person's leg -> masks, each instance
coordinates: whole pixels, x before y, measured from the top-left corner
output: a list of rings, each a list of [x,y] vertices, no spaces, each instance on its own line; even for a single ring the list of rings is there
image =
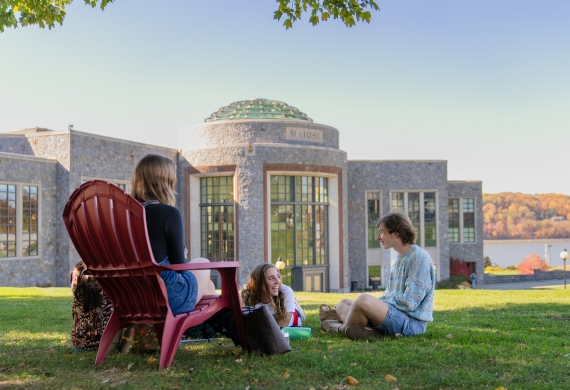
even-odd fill
[[[210,270],[194,270],[190,271],[196,278],[198,285],[198,291],[197,296],[196,303],[198,303],[204,295],[217,295],[214,284],[210,279]],[[192,259],[191,263],[205,263],[210,261],[205,258],[197,258],[193,260]]]
[[[346,322],[351,306],[354,301],[353,301],[349,299],[344,299],[340,301],[336,307],[337,314],[338,314],[341,319],[342,322]]]
[[[362,294],[351,304],[349,314],[343,324],[338,331],[344,332],[348,326],[360,326],[365,327],[370,323],[375,326],[377,326],[383,322],[388,312],[388,304],[369,294]]]

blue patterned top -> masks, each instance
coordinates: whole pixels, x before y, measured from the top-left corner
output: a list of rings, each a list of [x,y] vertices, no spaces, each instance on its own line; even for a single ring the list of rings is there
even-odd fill
[[[389,281],[386,289],[383,295],[379,299],[396,307],[396,308],[412,317],[425,322],[433,322],[433,308],[435,281],[433,266],[431,258],[427,252],[416,245],[412,245],[410,249],[403,254],[398,256],[392,261]]]

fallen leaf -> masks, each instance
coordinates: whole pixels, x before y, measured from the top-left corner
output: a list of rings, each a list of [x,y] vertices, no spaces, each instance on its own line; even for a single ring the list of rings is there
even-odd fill
[[[358,364],[354,362],[349,364],[351,365],[349,366],[355,366]]]
[[[448,334],[447,336],[446,334],[446,338],[451,339],[453,338],[453,335],[452,334]]]
[[[502,386],[499,386],[499,387],[494,390],[508,390]]]
[[[385,378],[385,381],[388,382],[396,382],[397,380],[397,378],[389,374],[387,374]]]
[[[375,373],[378,371],[376,369],[372,369],[371,372],[371,373]]]
[[[196,368],[191,368],[190,367],[189,372],[193,372],[195,369]]]
[[[238,363],[242,363],[242,359],[236,359],[235,362]]]
[[[327,348],[329,351],[333,349],[333,346],[329,345]]]
[[[232,350],[232,352],[235,356],[239,356],[240,354],[241,353],[237,350],[236,349]]]
[[[536,328],[531,328],[530,327],[531,331],[536,331]]]
[[[326,360],[328,358],[325,356],[323,356],[323,359]]]
[[[68,340],[61,340],[61,344],[65,344],[67,341]]]
[[[522,349],[526,348],[526,345],[521,343],[521,344],[518,345],[517,348]]]
[[[488,363],[493,365],[497,363],[497,361],[495,359],[489,358],[487,359]]]
[[[249,381],[253,384],[257,383],[258,381],[258,379],[254,378]]]
[[[129,363],[127,367],[127,370],[130,370],[134,364],[135,363]]]
[[[151,358],[150,356],[147,360],[147,364],[151,364],[155,362],[156,360],[155,358],[151,356]]]
[[[359,381],[355,379],[355,378],[351,376],[347,376],[347,382],[352,385],[360,384],[359,383]]]
[[[444,349],[446,350],[450,350],[451,348],[451,346],[449,346]]]
[[[285,379],[289,378],[290,375],[288,369],[282,376],[283,379]]]
[[[105,384],[109,382],[109,379],[106,379],[100,382],[101,384]]]
[[[310,387],[310,389],[308,390],[315,390],[315,388],[314,387]]]
[[[25,367],[25,365],[23,362],[19,364],[18,367],[21,368]]]

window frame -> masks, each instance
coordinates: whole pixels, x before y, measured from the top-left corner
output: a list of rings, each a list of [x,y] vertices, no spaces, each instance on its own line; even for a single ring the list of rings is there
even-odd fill
[[[369,220],[369,200],[378,200],[378,221],[382,214],[382,190],[365,190],[365,229],[366,249],[374,251],[375,250],[382,250],[380,243],[377,239],[378,235],[377,230],[377,220],[372,230],[376,233],[373,237],[370,237],[372,227]],[[371,241],[377,241],[378,246],[370,246]],[[377,198],[370,199],[369,196],[373,194],[377,194]]]
[[[0,260],[11,260],[36,259],[42,257],[41,229],[42,231],[42,200],[41,194],[42,188],[40,184],[27,182],[10,182],[1,180],[0,184],[5,185],[14,185],[16,188],[16,234],[16,256],[0,257]],[[23,228],[24,228],[23,217],[23,186],[37,187],[37,202],[37,255],[23,256],[23,237],[24,233]]]
[[[199,252],[201,257],[207,257],[211,262],[224,261],[233,261],[236,259],[237,243],[237,239],[236,235],[237,231],[236,227],[237,223],[235,195],[236,188],[235,183],[235,174],[214,174],[196,175],[198,190],[198,199],[197,203],[198,207],[198,215],[199,225],[198,229],[199,235]],[[232,256],[221,260],[212,256],[208,256],[207,247],[203,247],[204,242],[203,237],[208,232],[207,230],[203,231],[204,224],[202,220],[202,216],[203,210],[208,207],[212,207],[216,208],[221,207],[231,207],[233,216],[231,224],[233,228],[233,235]],[[202,188],[203,190],[202,180],[213,179],[219,179],[221,178],[228,178],[233,192],[233,196],[230,201],[205,203],[202,202]],[[230,224],[230,222],[222,222],[225,223]]]
[[[460,197],[451,196],[448,198],[451,202],[452,199],[457,199],[459,206],[459,241],[449,242],[449,244],[476,244],[478,239],[477,232],[477,220],[476,197],[472,196],[468,196]],[[464,221],[465,223],[464,214],[464,200],[469,200],[469,199],[473,200],[473,241],[465,241],[465,232]],[[448,218],[448,226],[449,224],[449,216]]]
[[[270,258],[275,258],[272,253],[274,249],[272,237],[273,229],[273,222],[271,219],[273,211],[273,207],[282,206],[292,206],[292,210],[293,219],[291,227],[293,230],[293,258],[282,259],[286,262],[286,269],[289,267],[317,267],[328,266],[330,263],[330,197],[329,198],[330,177],[326,175],[320,175],[315,172],[298,173],[294,172],[280,173],[269,172],[268,177],[268,189],[267,194],[269,201],[269,244],[271,252]],[[272,177],[291,177],[294,190],[291,194],[293,195],[293,200],[272,200]],[[304,206],[312,206],[311,212],[312,230],[301,230],[300,233],[307,232],[313,240],[301,240],[307,242],[312,241],[313,245],[304,246],[299,248],[298,243],[299,237],[297,225],[304,223],[296,220],[297,215],[302,213]],[[324,247],[326,248],[324,256],[317,256],[317,247],[315,244],[317,240],[317,235],[315,229],[317,218],[317,208],[322,208],[322,215],[324,215],[323,225],[325,240]],[[297,195],[303,193],[298,191],[298,178],[311,178],[311,190],[312,200],[298,200]],[[326,190],[326,200],[317,199],[317,188],[319,185],[316,179],[322,179],[326,180],[326,185],[322,188]],[[308,254],[308,248],[312,248],[312,256],[313,262],[305,264],[302,254]],[[322,263],[317,262],[322,258]]]
[[[427,189],[418,190],[412,189],[405,190],[390,190],[389,195],[389,202],[390,211],[396,211],[397,209],[393,208],[393,195],[397,193],[404,193],[403,206],[403,210],[398,210],[407,215],[409,211],[408,195],[410,193],[419,193],[419,204],[420,208],[419,212],[420,216],[420,226],[418,230],[420,239],[418,243],[416,240],[416,245],[428,249],[440,249],[439,234],[440,229],[439,216],[440,212],[439,207],[439,190]],[[425,224],[425,193],[435,193],[435,246],[425,246],[426,237],[425,236],[426,231]]]

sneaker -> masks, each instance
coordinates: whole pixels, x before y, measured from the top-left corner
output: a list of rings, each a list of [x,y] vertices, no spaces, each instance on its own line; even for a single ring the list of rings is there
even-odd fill
[[[329,320],[333,320],[340,321],[341,319],[338,314],[336,310],[325,304],[321,304],[319,310],[319,319],[322,321]]]
[[[334,320],[323,320],[325,321],[321,321],[321,326],[322,330],[328,333],[332,333],[335,334],[339,333],[339,328],[343,325],[341,322]]]
[[[361,339],[367,339],[380,338],[384,336],[384,334],[378,330],[372,328],[360,326],[348,326],[345,331],[346,336],[352,340]]]

